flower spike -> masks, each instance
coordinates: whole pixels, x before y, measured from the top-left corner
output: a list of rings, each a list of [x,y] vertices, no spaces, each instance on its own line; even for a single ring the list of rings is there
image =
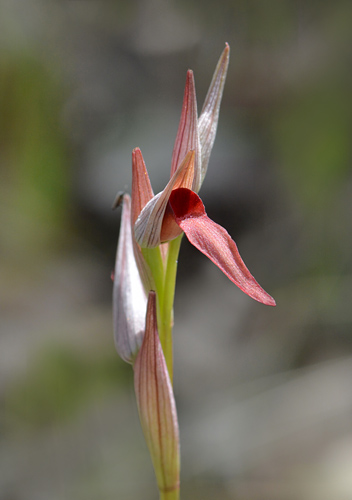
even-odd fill
[[[129,195],[125,194],[123,197],[123,205],[121,218],[120,231],[114,275],[113,294],[113,320],[115,345],[118,353],[126,362],[132,363],[135,356],[142,342],[145,328],[145,315],[147,300],[143,285],[141,280],[134,256],[131,226],[131,203]]]
[[[206,97],[203,106],[198,122],[198,126],[201,149],[201,176],[200,185],[203,181],[206,173],[211,152],[215,139],[216,134],[220,108],[229,61],[230,46],[226,43],[225,49],[221,55],[216,68]]]
[[[151,456],[160,492],[170,492],[179,488],[180,457],[179,446],[179,432],[175,402],[172,387],[157,330],[156,295],[152,290],[149,295],[146,318],[146,328],[143,343],[134,364],[134,382],[138,408],[142,428]]]
[[[246,267],[233,240],[227,231],[208,217],[201,199],[197,194],[204,179],[216,134],[220,107],[229,61],[229,45],[226,44],[217,65],[201,113],[198,119],[194,78],[191,69],[187,73],[181,116],[172,155],[170,179],[163,191],[154,195],[140,148],[134,148],[132,155],[132,196],[119,192],[113,206],[123,205],[114,276],[113,299],[114,338],[117,351],[123,359],[133,365],[135,393],[141,425],[152,460],[161,500],[179,500],[180,455],[178,422],[172,385],[173,371],[173,346],[172,339],[174,295],[179,251],[183,232],[191,244],[206,256],[235,284],[250,297],[264,304],[274,306],[276,302],[257,282]]]
[[[185,233],[190,243],[194,246],[215,263],[232,282],[238,286],[241,290],[254,299],[264,304],[274,306],[276,302],[268,293],[264,291],[251,274],[245,265],[239,253],[235,243],[225,229],[211,220],[207,215],[202,201],[198,195],[189,189],[180,188],[172,191],[169,202],[176,222]]]

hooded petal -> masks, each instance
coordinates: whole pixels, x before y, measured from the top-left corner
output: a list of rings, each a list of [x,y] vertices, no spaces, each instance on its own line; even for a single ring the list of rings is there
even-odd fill
[[[195,151],[189,151],[181,164],[163,191],[152,198],[142,211],[137,219],[134,227],[136,242],[143,248],[153,248],[161,244],[161,230],[164,216],[170,195],[173,189],[180,187],[191,188],[193,182],[195,155]],[[183,233],[180,230],[178,234]]]
[[[179,485],[180,456],[179,451],[179,433],[176,409],[172,387],[157,330],[156,296],[155,292],[150,291],[147,310],[145,335],[142,346],[134,364],[134,380],[136,397],[142,429],[152,458],[159,489],[164,492],[178,489]]]
[[[254,299],[267,305],[275,305],[274,299],[262,289],[246,267],[239,253],[235,243],[225,229],[208,218],[203,204],[198,195],[189,189],[180,188],[172,191],[169,202],[175,218],[176,222],[185,233],[189,241],[193,245],[217,265],[231,281],[237,285],[241,290]]]
[[[229,55],[230,49],[227,43],[219,60],[216,68],[206,97],[203,106],[201,114],[198,121],[198,126],[201,150],[201,176],[200,185],[203,181],[206,173],[211,152],[214,142],[216,134],[220,107],[229,61]]]
[[[197,192],[200,186],[201,172],[201,167],[200,144],[198,129],[198,122],[197,105],[195,87],[193,72],[190,69],[187,73],[181,116],[178,130],[174,146],[171,165],[171,171],[170,178],[172,177],[186,155],[191,150],[195,150],[195,155],[194,178],[193,180],[192,189]]]
[[[129,195],[125,194],[123,197],[123,204],[121,220],[120,231],[114,275],[113,294],[113,320],[115,345],[118,353],[126,362],[132,363],[135,356],[142,342],[145,326],[145,316],[147,300],[143,285],[141,280],[134,256],[131,226],[131,204]]]

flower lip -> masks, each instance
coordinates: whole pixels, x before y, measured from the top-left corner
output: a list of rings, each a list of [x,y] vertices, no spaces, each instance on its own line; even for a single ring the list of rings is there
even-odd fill
[[[189,242],[205,255],[235,284],[245,293],[254,299],[264,304],[274,306],[275,301],[257,282],[251,274],[242,259],[240,255],[236,244],[225,229],[213,221],[207,216],[203,203],[197,194],[188,189],[182,188],[178,188],[173,191],[169,199],[169,204],[173,212],[175,221],[184,232]]]
[[[180,187],[191,187],[193,182],[194,174],[195,151],[189,151],[163,191],[152,198],[143,209],[139,215],[134,226],[135,237],[136,241],[141,247],[152,248],[161,244],[161,234],[163,221],[170,195],[173,189]]]
[[[179,188],[172,191],[169,200],[172,210],[176,218],[177,219],[181,220],[187,217],[192,217],[192,218],[201,216],[205,214],[205,209],[204,205],[202,201],[196,193],[189,189],[185,188]]]

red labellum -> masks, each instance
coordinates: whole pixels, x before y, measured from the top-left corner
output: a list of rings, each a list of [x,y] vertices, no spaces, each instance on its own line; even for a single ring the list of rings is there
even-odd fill
[[[196,193],[186,188],[179,188],[172,191],[169,200],[170,207],[173,211],[176,222],[186,235],[191,244],[197,248],[222,270],[226,276],[244,292],[254,299],[267,305],[275,305],[274,299],[266,292],[262,288],[253,277],[244,263],[240,255],[236,244],[225,229],[210,219],[207,215],[202,201]]]

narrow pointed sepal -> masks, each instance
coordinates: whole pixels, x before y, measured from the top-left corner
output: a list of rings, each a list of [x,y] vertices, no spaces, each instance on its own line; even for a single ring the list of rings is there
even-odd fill
[[[123,197],[123,203],[119,237],[114,275],[113,292],[113,316],[114,338],[116,348],[119,355],[127,362],[132,363],[138,351],[143,339],[145,324],[145,316],[147,299],[134,256],[131,226],[131,204],[129,195],[125,194]]]
[[[198,195],[189,189],[180,188],[172,191],[169,201],[176,222],[185,233],[189,241],[193,245],[205,255],[222,270],[225,275],[245,293],[254,299],[264,304],[274,306],[276,301],[260,286],[251,274],[244,263],[239,253],[235,243],[225,229],[211,220],[207,215],[203,204]]]
[[[152,198],[142,211],[137,219],[134,228],[136,242],[143,248],[153,248],[165,242],[161,240],[161,231],[164,217],[170,195],[173,189],[180,187],[190,188],[192,187],[194,172],[195,152],[190,150],[176,171],[163,191]],[[179,231],[174,237],[178,236],[183,231]]]
[[[180,456],[179,445],[179,433],[176,409],[172,387],[157,330],[156,296],[155,292],[150,292],[147,309],[145,334],[143,342],[134,364],[134,381],[136,397],[141,424],[152,460],[158,484],[159,490],[165,492],[170,492],[179,489]]]
[[[131,226],[134,227],[135,222],[142,210],[154,196],[147,169],[140,148],[135,148],[132,153],[132,190],[131,213]],[[151,289],[155,289],[155,283],[151,271],[142,254],[140,247],[137,243],[133,234],[133,246],[135,258],[141,279],[147,294]]]
[[[134,224],[138,216],[147,203],[152,199],[154,195],[145,163],[140,148],[135,148],[132,153],[132,207],[131,214],[132,224]]]
[[[196,95],[193,72],[190,69],[187,74],[181,116],[173,151],[171,166],[171,171],[170,178],[171,178],[185,157],[187,153],[191,150],[195,151],[195,157],[194,176],[192,185],[192,189],[197,192],[199,189],[201,182],[201,167],[200,144],[198,128],[198,119]]]
[[[203,106],[198,122],[198,126],[201,150],[201,184],[203,181],[206,173],[211,152],[215,139],[217,128],[221,101],[228,68],[230,48],[227,42],[225,48],[221,55],[216,68],[206,97]]]

